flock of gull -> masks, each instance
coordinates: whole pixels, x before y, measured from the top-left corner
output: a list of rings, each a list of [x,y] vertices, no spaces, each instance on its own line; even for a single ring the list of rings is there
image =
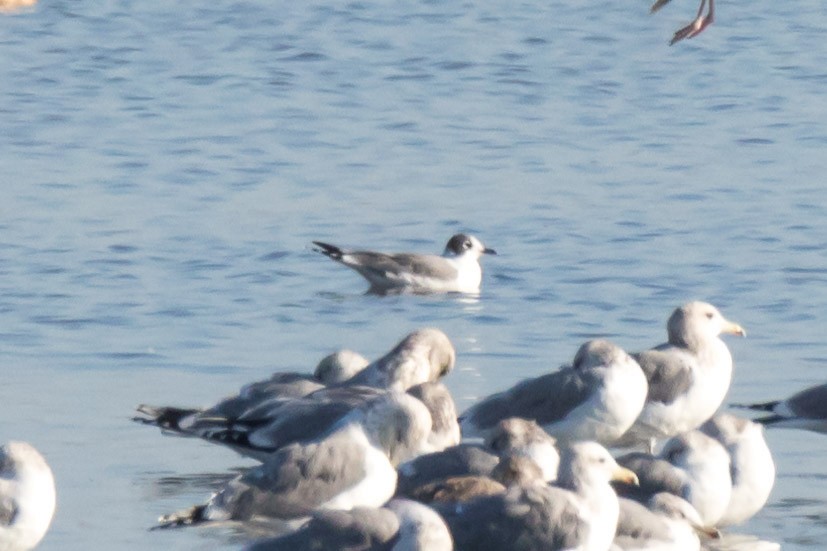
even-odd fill
[[[239,392],[206,409],[140,405],[135,421],[160,428],[164,433],[194,438],[227,447],[261,463],[230,480],[204,502],[160,517],[156,529],[201,525],[254,525],[268,535],[246,545],[249,551],[345,549],[350,550],[693,550],[713,548],[723,529],[747,521],[765,505],[775,480],[775,466],[761,424],[827,432],[827,385],[809,389],[786,400],[748,406],[767,413],[754,421],[720,411],[732,380],[733,360],[721,334],[746,335],[741,326],[726,319],[713,305],[697,301],[678,306],[667,320],[667,342],[632,355],[605,339],[583,343],[567,365],[484,398],[460,414],[442,379],[453,371],[458,358],[448,335],[436,328],[422,328],[406,336],[386,354],[371,362],[351,350],[341,350],[321,360],[313,373],[280,372],[242,387]],[[494,253],[473,236],[458,234],[450,239],[442,256],[351,251],[316,241],[316,250],[364,275],[374,293],[478,292],[481,279],[480,256]],[[0,448],[0,550],[31,550],[47,532],[55,507],[54,479],[43,457],[29,443],[11,442]]]

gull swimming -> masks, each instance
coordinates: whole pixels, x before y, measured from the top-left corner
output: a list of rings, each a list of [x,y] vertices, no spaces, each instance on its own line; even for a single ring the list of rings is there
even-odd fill
[[[55,485],[52,471],[41,454],[30,444],[20,441],[10,441],[0,447],[0,549],[11,551],[22,551],[34,548],[44,537],[51,523],[56,503]]]
[[[677,308],[670,317],[667,324],[668,342],[634,355],[648,380],[648,392],[644,406],[638,418],[617,445],[628,446],[644,443],[652,450],[656,439],[667,438],[697,428],[717,411],[729,390],[733,368],[732,357],[726,345],[718,336],[724,333],[746,336],[746,332],[741,326],[726,319],[709,303],[694,301]]]
[[[205,503],[158,519],[160,527],[180,526],[215,521],[266,519],[294,520],[303,518],[320,509],[335,509],[348,510],[358,506],[380,507],[394,495],[397,479],[396,466],[414,456],[430,432],[431,426],[430,416],[423,404],[411,396],[394,391],[347,416],[327,435],[311,442],[290,445],[275,452],[262,464],[228,482]]]
[[[822,384],[805,389],[785,399],[759,403],[735,406],[769,413],[771,414],[753,420],[769,427],[802,429],[820,433],[827,434],[827,384]]]
[[[645,502],[658,492],[668,492],[684,499],[696,509],[704,526],[713,528],[726,513],[732,493],[732,481],[730,473],[730,456],[718,441],[697,430],[693,430],[668,440],[658,456],[645,453],[632,453],[618,458],[617,462],[637,474],[640,484],[638,488],[618,487],[619,494]]]
[[[541,483],[524,486],[513,486],[504,494],[481,497],[459,504],[441,504],[434,507],[443,517],[451,530],[457,550],[489,551],[507,549],[516,551],[577,549],[584,551],[606,551],[612,545],[618,518],[618,502],[616,494],[609,484],[609,480],[621,480],[627,483],[636,483],[635,474],[618,465],[606,449],[594,442],[578,442],[563,451],[557,486],[550,486]]]
[[[357,507],[349,511],[333,510],[315,512],[308,523],[295,532],[276,538],[261,540],[246,547],[244,551],[316,551],[328,549],[342,551],[451,551],[453,547],[450,532],[441,517],[429,507],[410,500],[394,499],[381,508]]]
[[[479,293],[482,276],[482,270],[478,259],[484,254],[497,254],[494,250],[486,247],[474,236],[460,233],[452,236],[446,245],[442,256],[410,253],[400,253],[392,254],[370,251],[345,250],[333,245],[319,241],[313,241],[317,251],[354,270],[364,277],[371,285],[368,292],[376,294],[421,293],[440,293],[453,292],[471,294]]]
[[[466,411],[459,419],[464,437],[484,436],[500,420],[509,417],[517,417],[534,420],[559,441],[596,441],[604,445],[613,445],[636,420],[643,407],[647,392],[647,381],[637,362],[624,351],[607,340],[598,339],[586,342],[579,349],[571,366],[535,378],[522,381],[510,389],[486,398]]]
[[[717,526],[727,526],[742,523],[756,514],[766,503],[774,486],[776,470],[770,449],[764,437],[763,427],[758,423],[726,413],[719,413],[701,426],[699,430],[713,438],[723,445],[730,457],[731,464],[730,469],[732,485],[732,493],[725,513],[717,522]]]

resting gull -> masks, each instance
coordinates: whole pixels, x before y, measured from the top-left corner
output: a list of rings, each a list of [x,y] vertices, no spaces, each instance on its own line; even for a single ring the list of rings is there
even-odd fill
[[[415,454],[429,434],[431,425],[430,416],[423,404],[407,394],[390,393],[347,416],[329,434],[312,442],[287,446],[270,455],[263,464],[228,482],[204,504],[158,519],[161,527],[178,526],[213,521],[265,519],[270,518],[287,520],[303,518],[320,509],[351,509],[357,506],[379,507],[393,496],[397,479],[396,466]]]
[[[423,455],[399,466],[398,495],[410,495],[415,488],[434,482],[454,477],[469,476],[490,476],[503,458],[521,456],[529,459],[541,470],[541,478],[546,481],[556,480],[559,461],[559,455],[553,438],[546,433],[534,422],[516,418],[511,418],[502,421],[492,430],[484,445],[465,443],[447,448],[442,451]]]
[[[411,333],[401,341],[388,353],[372,363],[346,382],[346,384],[358,384],[398,390],[406,390],[420,383],[436,381],[450,372],[454,367],[456,359],[456,352],[450,340],[444,332],[435,328],[424,328]]]
[[[369,362],[356,352],[344,349],[327,356],[318,363],[312,375],[295,372],[277,372],[268,379],[247,384],[241,388],[238,394],[231,396],[206,409],[182,408],[167,406],[158,407],[142,404],[136,409],[146,417],[135,417],[135,421],[156,426],[168,433],[183,436],[200,436],[200,432],[214,428],[216,420],[237,419],[251,409],[275,400],[282,401],[302,397],[330,385],[339,384],[351,378],[367,366]]]
[[[682,498],[666,492],[656,493],[645,505],[627,498],[619,498],[620,511],[616,535],[614,541],[614,547],[623,551],[698,551],[701,547],[701,536],[704,540],[719,537],[718,530],[705,528],[696,510]]]
[[[731,462],[730,470],[732,483],[732,494],[726,511],[717,523],[718,527],[742,523],[757,513],[767,502],[775,481],[775,467],[771,452],[764,436],[763,427],[758,423],[726,413],[718,413],[698,429],[721,443],[729,454]]]
[[[304,397],[291,400],[277,400],[263,403],[235,419],[213,418],[208,425],[203,418],[199,436],[205,441],[226,446],[240,454],[263,462],[270,454],[290,444],[316,439],[326,433],[352,411],[384,396],[388,391],[371,387],[351,385],[323,389]],[[428,382],[413,387],[408,393],[424,404],[432,418],[432,430],[416,455],[434,452],[459,443],[459,431],[454,403],[446,386],[439,382]]]
[[[508,549],[516,551],[577,549],[584,551],[606,551],[611,545],[615,532],[618,516],[618,501],[609,481],[617,478],[628,483],[636,483],[635,474],[619,466],[605,448],[594,442],[573,443],[563,451],[557,487],[537,483],[526,486],[513,486],[504,494],[481,497],[459,504],[442,504],[435,507],[442,515],[451,530],[457,550],[486,551]]]
[[[519,383],[510,389],[487,398],[467,410],[460,419],[463,437],[485,436],[498,421],[508,417],[517,417],[534,420],[559,441],[596,441],[604,445],[612,445],[632,424],[641,412],[647,392],[646,379],[637,363],[623,350],[606,340],[592,340],[582,345],[575,356],[572,366]]]
[[[544,482],[543,473],[539,466],[531,459],[522,455],[513,455],[502,458],[492,471],[490,476],[480,475],[465,475],[446,478],[429,483],[414,489],[410,494],[414,500],[426,503],[441,502],[445,503],[466,501],[480,496],[500,494],[505,492],[507,488],[516,485],[523,486],[532,484],[538,481]]]
[[[463,443],[441,451],[422,455],[400,465],[398,471],[397,496],[410,496],[413,490],[426,484],[443,479],[451,477],[471,475],[490,475],[500,459],[496,454],[480,445]]]
[[[651,349],[634,355],[648,380],[648,393],[642,412],[630,429],[617,444],[627,446],[646,444],[652,451],[656,439],[667,438],[696,428],[712,416],[721,405],[729,389],[733,367],[731,354],[719,335],[724,332],[744,336],[745,332],[740,325],[726,320],[715,307],[707,303],[695,301],[685,304],[674,311],[667,322],[668,342]]]
[[[541,470],[543,480],[550,482],[556,480],[560,459],[555,440],[534,421],[513,417],[501,420],[488,435],[485,441],[486,447],[492,450],[502,458],[514,455],[524,456],[532,460]]]
[[[46,534],[54,514],[56,499],[54,479],[51,470],[42,455],[29,443],[18,441],[11,441],[0,447],[0,550],[21,551],[34,548]]]
[[[728,453],[718,441],[696,430],[669,439],[658,456],[642,453],[632,453],[618,458],[617,462],[637,474],[640,482],[639,487],[618,487],[619,494],[645,502],[658,492],[668,492],[683,498],[696,509],[704,526],[714,527],[727,511],[732,491],[732,484],[730,476],[730,459]]]
[[[451,551],[453,547],[449,530],[440,516],[427,506],[409,500],[397,499],[391,501],[382,508],[356,507],[349,511],[318,511],[313,514],[310,521],[296,532],[276,538],[259,541],[247,547],[244,551],[318,551],[322,550],[355,551]]]
[[[318,241],[313,241],[317,251],[354,270],[367,279],[371,286],[368,292],[377,294],[420,293],[435,293],[454,292],[472,294],[479,293],[482,275],[479,259],[483,254],[497,254],[494,250],[486,247],[475,237],[465,234],[456,234],[448,241],[442,256],[407,253],[390,254],[370,251],[344,250],[334,245]]]
[[[449,447],[459,444],[461,436],[459,424],[457,418],[456,405],[447,387],[442,382],[427,382],[411,387],[407,393],[418,399],[427,407],[432,419],[432,429],[427,442],[427,446],[421,453],[429,453],[443,450]]]
[[[761,411],[769,412],[772,414],[753,420],[769,427],[803,429],[827,434],[827,384],[822,384],[805,389],[785,399],[761,403],[735,406]]]
[[[358,374],[335,386],[326,387],[320,384],[318,389],[299,397],[285,396],[279,392],[269,399],[265,392],[241,393],[205,410],[140,405],[137,409],[144,416],[134,417],[135,421],[160,427],[164,432],[184,436],[191,436],[226,445],[242,454],[259,459],[287,443],[316,436],[349,411],[388,389],[406,390],[412,386],[437,380],[453,368],[455,361],[455,351],[448,337],[438,329],[425,328],[412,332],[384,356],[359,370]],[[435,432],[434,440],[440,435],[448,441],[456,436],[448,433],[457,429],[442,423]],[[325,373],[340,373],[353,367],[331,369],[322,367],[316,369]],[[446,406],[442,403],[435,406],[442,410]],[[358,364],[351,355],[348,360]]]

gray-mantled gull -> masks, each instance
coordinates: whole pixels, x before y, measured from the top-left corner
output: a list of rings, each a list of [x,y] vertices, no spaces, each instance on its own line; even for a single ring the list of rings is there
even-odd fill
[[[488,435],[485,441],[485,445],[502,457],[513,455],[521,455],[529,458],[541,469],[543,480],[550,482],[556,480],[560,459],[556,444],[556,440],[545,431],[534,421],[513,417],[501,420]]]
[[[658,456],[642,453],[633,453],[617,458],[618,463],[637,473],[640,483],[639,488],[619,487],[617,493],[643,502],[660,492],[668,492],[683,498],[696,509],[704,526],[713,528],[727,511],[732,491],[729,454],[718,441],[697,430],[693,430],[668,440]]]
[[[785,399],[753,404],[735,405],[737,407],[752,409],[758,411],[770,412],[772,414],[753,420],[769,427],[802,429],[820,433],[827,434],[827,384],[822,384],[805,389]]]
[[[406,390],[414,385],[436,381],[454,367],[455,351],[448,337],[438,329],[426,328],[411,332],[389,352],[337,386],[324,387],[298,398],[284,396],[278,393],[269,399],[264,391],[253,394],[243,392],[206,410],[140,405],[137,410],[145,416],[133,418],[135,421],[160,427],[164,432],[185,436],[192,436],[228,446],[240,453],[260,460],[277,448],[291,442],[316,436],[348,411],[387,389]],[[374,391],[366,387],[375,387],[380,390]],[[313,428],[317,429],[314,434],[308,430]],[[319,369],[327,374],[331,370]],[[450,427],[439,428],[448,431]]]
[[[447,387],[439,381],[422,383],[412,387],[408,390],[408,394],[422,401],[428,409],[432,419],[432,430],[427,442],[427,448],[422,450],[422,453],[430,453],[443,450],[449,447],[459,444],[461,438],[455,403]]]
[[[372,387],[349,385],[322,389],[307,396],[290,400],[277,400],[260,404],[235,419],[212,418],[210,425],[203,421],[198,435],[205,441],[226,446],[240,454],[263,462],[272,452],[291,444],[315,439],[326,433],[352,411],[384,396],[388,391]],[[455,408],[447,387],[438,382],[429,382],[413,387],[409,393],[425,405],[432,417],[432,430],[415,455],[419,455],[441,450],[459,442],[459,433]]]
[[[493,470],[499,462],[500,458],[494,453],[480,445],[474,444],[460,444],[441,451],[423,455],[401,464],[398,469],[397,496],[408,496],[416,488],[441,479],[458,476],[471,475],[490,475]]]
[[[767,502],[775,481],[775,467],[771,452],[764,437],[763,427],[758,423],[726,413],[718,413],[698,429],[722,444],[729,454],[731,462],[730,468],[732,484],[732,494],[726,511],[717,523],[718,527],[742,523],[757,513]]]
[[[317,551],[326,550],[349,551],[451,551],[453,547],[449,530],[439,515],[427,506],[408,500],[397,499],[391,501],[382,508],[358,507],[348,511],[316,511],[308,523],[295,532],[280,537],[258,541],[246,547],[244,551]]]
[[[56,501],[55,485],[52,472],[42,455],[29,443],[18,441],[11,441],[0,447],[0,550],[21,551],[32,549],[42,540],[48,529],[54,513]]]
[[[709,529],[704,526],[696,510],[682,498],[666,492],[656,494],[644,505],[636,501],[619,497],[620,512],[614,546],[623,551],[698,551],[701,547],[701,539],[715,538],[719,537],[718,531]]]
[[[407,253],[390,254],[370,251],[345,250],[333,245],[318,241],[313,241],[317,251],[354,270],[364,277],[371,285],[368,292],[376,294],[421,293],[437,293],[454,292],[470,294],[479,294],[482,274],[479,258],[484,254],[497,254],[494,250],[486,247],[475,237],[465,234],[455,234],[447,243],[442,256]]]
[[[733,365],[731,354],[719,335],[725,333],[746,336],[742,326],[725,319],[714,306],[703,302],[690,302],[676,309],[667,322],[668,342],[646,351],[634,355],[648,380],[648,396],[639,417],[617,445],[626,446],[645,444],[652,450],[656,439],[671,437],[696,428],[712,416],[721,405],[730,387]]]
[[[456,352],[450,340],[444,332],[435,328],[425,328],[413,332],[400,341],[390,352],[373,362],[344,384],[358,384],[398,390],[406,390],[418,384],[436,381],[450,372],[454,367],[456,359]]]
[[[582,345],[575,356],[572,366],[535,378],[523,381],[506,391],[490,396],[467,410],[459,419],[464,437],[484,436],[500,420],[509,417],[517,417],[534,420],[559,441],[596,441],[605,445],[612,445],[632,424],[641,412],[647,392],[646,379],[637,363],[625,351],[605,340],[592,340]]]
[[[238,394],[231,396],[206,409],[170,407],[166,406],[158,407],[142,404],[136,410],[146,416],[133,418],[137,422],[157,426],[167,433],[182,436],[201,436],[201,432],[213,429],[217,420],[238,419],[246,412],[265,402],[280,401],[302,397],[331,385],[338,384],[353,377],[370,363],[360,354],[344,349],[327,356],[318,363],[313,375],[294,372],[277,372],[268,379],[247,384],[241,388]]]
[[[515,551],[576,549],[584,551],[606,551],[611,545],[615,532],[618,516],[618,501],[609,481],[617,478],[629,483],[636,482],[635,474],[619,466],[604,447],[592,442],[574,443],[563,451],[557,487],[538,483],[525,486],[513,486],[505,494],[483,497],[459,504],[436,505],[435,509],[442,515],[451,530],[457,551],[467,550],[482,551],[509,549]]]
[[[503,458],[514,456],[523,456],[530,459],[540,468],[543,480],[551,481],[556,479],[559,461],[559,454],[555,445],[555,440],[539,427],[535,422],[516,418],[512,418],[501,421],[491,432],[484,445],[465,443],[450,447],[440,452],[423,455],[399,466],[398,495],[410,495],[414,488],[423,486],[429,483],[453,477],[468,476],[491,476],[499,461]]]
[[[420,401],[406,394],[390,393],[347,416],[328,435],[308,443],[290,445],[275,452],[261,465],[228,482],[204,504],[158,519],[161,527],[179,526],[214,521],[265,519],[301,519],[320,509],[350,509],[357,506],[379,507],[393,496],[397,480],[396,465],[409,459],[423,444],[431,429],[430,415]]]

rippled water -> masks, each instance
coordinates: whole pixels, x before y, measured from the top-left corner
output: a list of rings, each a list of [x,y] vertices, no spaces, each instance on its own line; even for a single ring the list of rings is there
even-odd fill
[[[664,341],[666,316],[688,298],[706,298],[748,329],[749,339],[729,340],[737,365],[731,401],[773,398],[824,380],[827,355],[827,200],[824,189],[827,108],[827,8],[821,1],[720,3],[716,24],[697,39],[667,48],[671,33],[694,15],[694,2],[675,2],[653,17],[644,2],[526,2],[501,6],[428,2],[278,3],[43,2],[32,10],[0,17],[0,348],[5,366],[0,401],[0,437],[29,439],[48,457],[58,479],[58,513],[41,549],[237,548],[239,536],[221,529],[148,532],[158,515],[201,501],[232,470],[250,463],[196,441],[167,438],[128,421],[138,402],[205,405],[276,369],[310,369],[321,356],[343,345],[378,356],[412,328],[433,324],[448,332],[458,348],[459,367],[446,381],[463,408],[479,397],[560,365],[590,336],[608,336],[630,351]],[[470,230],[502,254],[485,260],[484,292],[479,299],[365,296],[362,279],[308,250],[310,239],[390,250],[440,251],[449,235]],[[780,471],[770,505],[738,531],[781,543],[785,550],[819,549],[827,530],[827,437],[780,430],[768,435]]]

